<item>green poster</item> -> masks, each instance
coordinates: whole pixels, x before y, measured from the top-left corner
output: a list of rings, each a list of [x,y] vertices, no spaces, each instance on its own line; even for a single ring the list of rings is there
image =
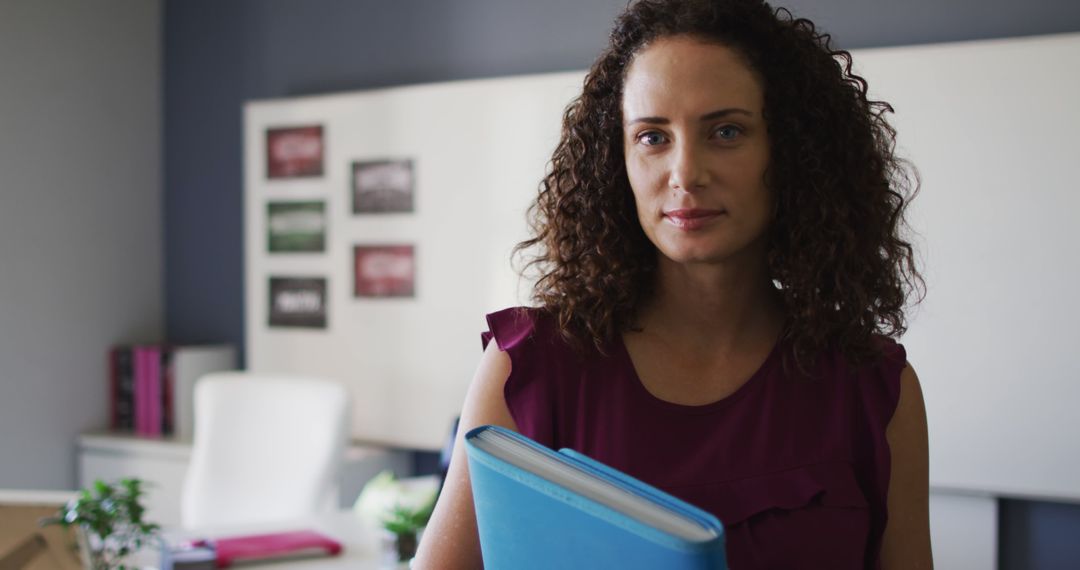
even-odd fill
[[[325,252],[326,218],[324,201],[308,201],[306,202],[268,202],[268,249],[270,253],[297,252]]]

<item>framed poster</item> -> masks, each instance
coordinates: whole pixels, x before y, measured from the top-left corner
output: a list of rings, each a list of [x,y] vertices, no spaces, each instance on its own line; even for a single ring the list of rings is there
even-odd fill
[[[414,184],[413,161],[409,159],[397,160],[359,161],[352,163],[352,201],[354,214],[414,212]]]
[[[354,247],[354,272],[355,278],[354,297],[415,297],[415,253],[413,245],[359,245]]]
[[[325,278],[303,277],[269,277],[269,327],[291,327],[325,329],[327,322],[327,287]]]
[[[272,128],[266,129],[266,162],[268,179],[280,179],[323,176],[324,170],[324,146],[323,127],[319,125],[308,126]]]
[[[326,224],[325,201],[290,201],[288,202],[269,202],[267,208],[267,248],[270,253],[310,252],[325,252]]]

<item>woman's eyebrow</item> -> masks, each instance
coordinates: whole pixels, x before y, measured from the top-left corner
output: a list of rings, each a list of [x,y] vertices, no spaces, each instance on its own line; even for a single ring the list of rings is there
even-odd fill
[[[752,112],[748,110],[740,108],[725,108],[705,114],[698,119],[703,122],[725,117],[734,114],[741,114],[750,117],[754,116]]]
[[[662,117],[640,117],[627,121],[624,126],[629,126],[640,123],[657,124],[668,124],[671,122],[669,119]]]
[[[752,117],[753,113],[748,110],[740,108],[723,108],[725,109],[716,110],[701,116],[698,121],[704,122],[713,120],[736,114]],[[657,124],[670,124],[670,119],[663,117],[653,116],[635,118],[627,121],[625,125],[629,126],[640,123]]]

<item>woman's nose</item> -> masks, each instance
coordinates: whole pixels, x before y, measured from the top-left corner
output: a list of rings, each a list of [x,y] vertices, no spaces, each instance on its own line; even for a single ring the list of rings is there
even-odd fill
[[[672,161],[669,176],[669,186],[674,190],[681,190],[687,192],[693,192],[704,187],[708,181],[708,172],[704,162],[703,148],[691,142],[683,142],[676,145],[675,152],[672,153]]]

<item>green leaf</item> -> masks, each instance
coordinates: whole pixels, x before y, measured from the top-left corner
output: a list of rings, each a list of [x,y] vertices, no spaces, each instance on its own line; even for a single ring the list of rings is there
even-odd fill
[[[141,520],[145,509],[140,502],[142,483],[136,478],[127,478],[112,484],[99,480],[86,488],[80,490],[75,498],[59,508],[54,516],[40,519],[41,526],[56,524],[66,527],[78,525],[92,543],[101,543],[102,550],[91,553],[94,569],[108,570],[116,562],[144,544],[149,544],[149,539],[159,531],[159,525]]]

